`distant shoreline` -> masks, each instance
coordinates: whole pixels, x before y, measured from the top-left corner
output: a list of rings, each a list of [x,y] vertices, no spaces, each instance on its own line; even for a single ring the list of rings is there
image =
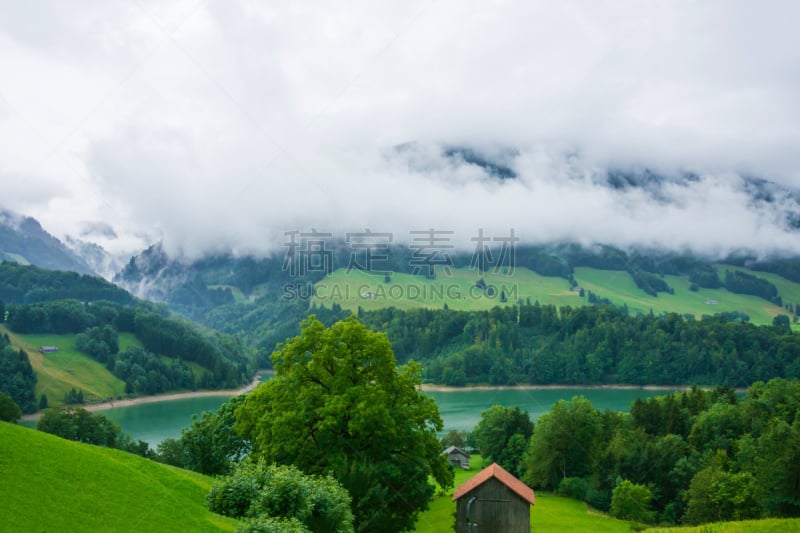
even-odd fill
[[[419,387],[421,391],[430,392],[467,392],[479,390],[554,390],[581,389],[629,390],[662,391],[691,390],[691,385],[677,385],[673,386],[665,385],[638,385],[616,384],[599,384],[591,385],[575,384],[571,385],[557,384],[532,385],[528,384],[524,385],[473,385],[461,387],[430,384],[423,384]],[[705,389],[708,387],[699,387]]]
[[[254,377],[251,383],[242,388],[236,389],[192,391],[155,395],[150,395],[102,402],[83,405],[73,405],[73,407],[79,407],[91,412],[104,410],[121,407],[126,407],[143,404],[184,399],[221,396],[227,396],[231,397],[247,393],[253,390],[261,381],[261,377],[265,372],[261,372]],[[42,411],[22,416],[21,420],[30,421],[38,420],[42,416]]]
[[[431,384],[421,384],[418,389],[424,392],[462,392],[485,391],[514,390],[558,390],[581,389],[614,390],[673,391],[691,390],[692,385],[640,385],[618,384],[603,384],[587,385],[577,384],[567,385],[563,384],[523,385],[473,385],[461,387]],[[261,376],[270,372],[261,372],[256,375],[251,383],[239,389],[192,391],[128,398],[84,405],[74,405],[90,412],[99,411],[120,407],[127,407],[142,404],[193,398],[224,396],[232,397],[250,392],[261,382]],[[42,414],[42,410],[35,413],[23,415],[21,420],[28,421],[38,420]],[[735,392],[744,393],[747,389],[736,388]],[[704,391],[714,388],[709,386],[700,386]]]

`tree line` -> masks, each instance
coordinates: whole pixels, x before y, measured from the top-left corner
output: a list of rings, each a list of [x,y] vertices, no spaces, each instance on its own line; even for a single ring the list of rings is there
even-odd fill
[[[692,383],[744,387],[756,381],[780,377],[800,377],[800,336],[790,331],[788,317],[778,318],[772,326],[760,326],[708,316],[698,320],[676,314],[631,316],[623,309],[608,306],[556,307],[535,303],[492,308],[488,311],[402,310],[391,308],[361,312],[359,318],[372,329],[386,332],[400,361],[413,359],[423,363],[427,381],[457,386],[484,383],[500,385],[523,383],[530,384],[600,384],[604,383],[673,385]]]
[[[558,402],[533,425],[518,408],[495,406],[483,413],[480,421],[467,440],[488,461],[496,461],[534,487],[553,491],[580,500],[620,518],[648,523],[690,524],[767,517],[800,517],[800,381],[778,379],[753,384],[741,399],[730,388],[720,387],[707,391],[698,388],[634,402],[627,413],[597,410],[582,396]],[[465,436],[448,434],[448,442]]]
[[[27,353],[21,349],[14,349],[7,334],[3,334],[0,338],[0,392],[8,396],[20,408],[23,413],[30,413],[36,411],[37,405],[34,388],[37,381],[37,377],[29,361]]]
[[[7,303],[20,304],[40,302],[63,299],[76,299],[84,301],[106,300],[121,304],[131,304],[134,299],[130,293],[99,277],[71,272],[55,271],[8,262],[0,262],[0,299]]]

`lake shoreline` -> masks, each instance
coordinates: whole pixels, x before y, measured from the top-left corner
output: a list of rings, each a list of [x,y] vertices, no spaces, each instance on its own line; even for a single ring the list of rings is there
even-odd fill
[[[100,411],[121,407],[126,407],[148,403],[163,402],[184,399],[224,396],[231,397],[247,393],[253,390],[261,381],[261,373],[258,373],[249,384],[244,387],[237,389],[209,390],[180,392],[156,395],[150,395],[102,402],[82,405],[75,405],[71,406],[84,409],[91,412]],[[26,421],[37,421],[42,415],[42,410],[35,413],[27,414],[22,416],[21,420]]]
[[[661,391],[665,392],[691,390],[691,385],[651,385],[605,384],[585,385],[577,384],[547,384],[535,385],[531,384],[517,385],[473,385],[460,387],[431,384],[422,384],[417,388],[424,392],[463,392],[517,390],[562,390],[579,389],[602,390],[628,390]],[[224,396],[231,397],[247,393],[253,390],[261,381],[262,374],[270,372],[261,372],[254,377],[252,382],[244,387],[237,389],[191,391],[154,395],[150,395],[75,406],[92,412],[143,404],[195,398]],[[21,421],[36,421],[41,417],[43,410],[21,416]],[[709,390],[714,387],[701,386],[700,389]],[[734,389],[738,392],[746,392],[746,389]]]
[[[515,385],[473,385],[461,387],[431,384],[423,384],[418,388],[425,392],[465,392],[481,390],[556,390],[583,389],[616,390],[672,391],[690,390],[692,385],[639,385],[617,384],[597,384],[593,385],[573,384],[549,384],[537,385],[533,384]],[[710,387],[699,387],[703,390],[710,389]]]

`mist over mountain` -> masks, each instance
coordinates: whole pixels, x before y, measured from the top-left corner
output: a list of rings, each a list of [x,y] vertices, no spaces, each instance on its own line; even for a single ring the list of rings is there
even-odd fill
[[[796,2],[614,2],[543,3],[515,1],[468,6],[457,1],[359,2],[345,10],[324,1],[290,4],[140,2],[133,6],[90,0],[77,5],[10,3],[0,8],[0,55],[5,69],[0,105],[0,142],[5,148],[1,176],[4,206],[36,218],[55,238],[98,244],[114,258],[129,257],[158,242],[170,257],[191,261],[219,254],[268,256],[283,250],[287,232],[316,229],[342,238],[350,231],[392,232],[395,242],[409,242],[411,231],[430,228],[453,232],[457,247],[467,249],[479,228],[496,235],[513,228],[523,243],[605,243],[622,248],[654,248],[722,257],[742,249],[757,256],[799,255],[800,115]],[[110,268],[97,256],[97,268]]]
[[[94,274],[93,270],[87,262],[68,248],[64,244],[42,228],[36,219],[22,215],[0,208],[0,260],[15,262],[23,264],[33,264],[47,269],[72,271],[84,274]]]

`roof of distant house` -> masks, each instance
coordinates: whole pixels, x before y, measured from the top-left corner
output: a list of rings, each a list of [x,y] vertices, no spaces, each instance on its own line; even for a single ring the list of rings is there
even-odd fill
[[[455,491],[452,498],[453,501],[457,500],[493,477],[505,485],[523,499],[532,505],[535,505],[535,495],[533,490],[496,463],[493,463],[481,471],[458,487]]]
[[[463,450],[453,445],[454,446],[450,446],[441,453],[446,454],[450,454],[456,451],[461,453],[467,456],[469,456],[469,454]]]

